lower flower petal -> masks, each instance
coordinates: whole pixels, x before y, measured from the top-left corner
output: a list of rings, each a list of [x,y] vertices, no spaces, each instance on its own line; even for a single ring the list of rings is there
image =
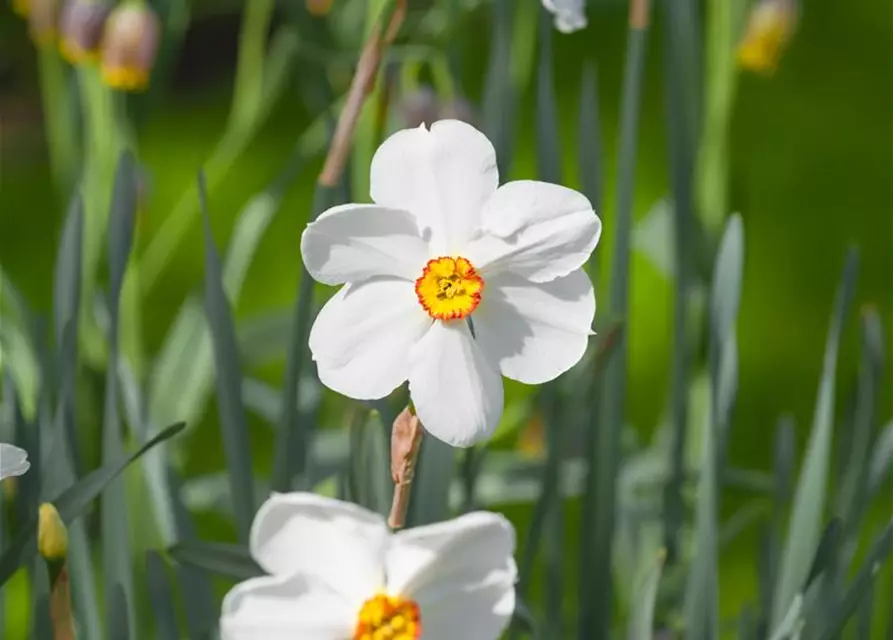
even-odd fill
[[[346,396],[357,399],[375,399],[385,397],[407,379],[410,370],[409,359],[410,348],[433,322],[419,304],[411,282],[387,278],[378,278],[361,283],[346,285],[323,307],[315,321],[309,337],[309,344],[322,384]]]
[[[515,536],[511,524],[499,515],[486,512],[473,512],[450,521],[398,532],[393,536],[387,557],[388,591],[404,594],[419,604],[425,639],[446,640],[454,638],[490,640],[497,638],[506,627],[514,610],[514,584],[518,573],[514,560]]]
[[[411,349],[409,383],[410,395],[419,419],[430,434],[452,446],[467,447],[487,438],[495,431],[503,410],[503,388],[500,372],[487,359],[474,339],[466,322],[462,320],[434,322],[426,333]]]
[[[488,291],[473,316],[476,338],[489,361],[498,363],[503,376],[528,384],[542,384],[557,377],[572,367],[582,358],[587,346],[595,311],[595,298],[592,284],[587,274],[580,269],[548,283],[534,283],[514,274],[500,274],[487,280]]]
[[[251,554],[265,571],[279,575],[301,575],[325,585],[357,609],[364,600],[384,585],[383,556],[387,547],[388,530],[382,517],[354,504],[309,493],[296,492],[284,494],[273,494],[260,508],[252,527],[250,542]]]
[[[351,637],[357,609],[324,584],[302,575],[286,576],[268,576],[251,579],[236,585],[224,598],[220,622],[221,640],[293,640],[298,637],[304,640],[332,640]]]

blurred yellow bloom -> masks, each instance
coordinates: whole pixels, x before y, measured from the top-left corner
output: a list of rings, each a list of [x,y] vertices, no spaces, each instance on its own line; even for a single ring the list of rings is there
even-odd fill
[[[68,547],[68,536],[66,527],[54,505],[50,503],[43,503],[39,509],[38,536],[38,549],[41,555],[48,561],[59,561],[66,559]]]
[[[13,0],[12,3],[13,12],[22,17],[26,19],[29,14],[30,8],[30,0]]]
[[[48,45],[54,42],[57,35],[57,23],[59,12],[59,0],[31,0],[23,4],[28,4],[27,13],[30,37],[37,45],[42,46]]]
[[[779,60],[793,33],[796,23],[796,8],[793,0],[760,0],[751,12],[747,30],[738,47],[737,57],[740,67],[759,73],[770,75],[776,68]]]
[[[141,91],[147,88],[158,50],[160,28],[158,18],[150,8],[139,2],[129,2],[117,6],[108,17],[101,44],[101,70],[103,81],[112,88],[123,91]]]

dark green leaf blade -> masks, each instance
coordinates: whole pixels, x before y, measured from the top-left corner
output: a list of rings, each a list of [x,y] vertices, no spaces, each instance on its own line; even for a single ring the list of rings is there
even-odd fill
[[[222,439],[228,467],[236,526],[241,540],[247,542],[255,510],[253,481],[247,425],[241,394],[242,379],[231,309],[223,285],[222,267],[214,243],[210,225],[204,174],[200,173],[198,179],[199,198],[204,220],[205,238],[205,306],[212,337],[216,375],[216,386]]]
[[[148,584],[148,592],[152,613],[156,628],[156,635],[160,640],[180,638],[177,620],[175,606],[169,578],[164,561],[157,551],[149,550],[146,554],[146,576]]]
[[[239,580],[245,580],[266,574],[252,558],[246,546],[221,543],[195,542],[181,542],[168,549],[169,555],[179,563],[208,571],[215,574]]]
[[[176,435],[184,429],[185,424],[179,423],[165,428],[134,452],[113,463],[109,463],[95,470],[66,490],[53,501],[65,523],[69,524],[85,510],[88,504],[98,496],[106,486],[131,464],[156,445]],[[36,541],[37,521],[35,516],[18,534],[0,557],[0,586],[5,584],[18,568],[37,554]]]
[[[130,608],[124,588],[120,585],[115,584],[111,592],[111,598],[107,601],[109,622],[108,631],[110,640],[129,640],[132,636],[130,630],[131,623],[129,618],[128,609]]]

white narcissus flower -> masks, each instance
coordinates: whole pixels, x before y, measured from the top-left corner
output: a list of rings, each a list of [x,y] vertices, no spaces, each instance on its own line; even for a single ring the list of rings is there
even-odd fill
[[[585,13],[585,0],[542,0],[543,6],[554,15],[554,20],[555,28],[564,33],[571,33],[578,30],[584,29],[587,25],[587,21]]]
[[[0,443],[0,481],[8,477],[21,476],[29,470],[30,464],[27,459],[27,455],[26,451],[16,446],[10,444]]]
[[[455,120],[441,120],[428,129],[423,126],[394,133],[377,151],[371,164],[371,195],[376,204],[347,204],[328,209],[303,233],[301,247],[306,270],[320,283],[345,286],[321,309],[308,339],[323,384],[355,400],[384,398],[407,379],[416,413],[428,432],[452,446],[469,446],[492,435],[503,411],[503,376],[531,385],[550,381],[578,363],[586,348],[595,312],[595,298],[591,281],[582,268],[598,241],[602,225],[585,196],[564,186],[529,180],[511,182],[499,187],[495,151],[488,139],[471,125]]]
[[[273,494],[257,513],[250,536],[251,556],[271,575],[248,580],[234,587],[224,599],[220,624],[221,640],[418,640],[496,640],[507,627],[515,607],[514,584],[518,573],[513,558],[515,540],[513,528],[502,516],[486,512],[470,513],[450,521],[391,533],[381,516],[353,504],[308,493]]]

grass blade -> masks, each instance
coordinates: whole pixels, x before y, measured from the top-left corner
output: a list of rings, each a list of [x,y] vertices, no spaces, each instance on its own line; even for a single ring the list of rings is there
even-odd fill
[[[212,236],[203,172],[198,177],[199,198],[204,220],[205,236],[205,307],[213,343],[218,405],[222,439],[228,467],[236,526],[240,540],[247,542],[255,511],[253,481],[247,426],[241,395],[242,378],[234,327],[230,306],[223,284],[222,269]]]
[[[890,421],[884,426],[876,440],[869,468],[869,477],[868,484],[870,496],[874,496],[880,488],[888,476],[893,460],[893,421]]]
[[[378,411],[369,412],[362,410],[356,415],[350,427],[350,452],[347,484],[349,488],[352,501],[384,516],[388,515],[391,504],[391,495],[393,490],[389,463],[389,435]]]
[[[109,340],[109,355],[106,379],[102,437],[102,460],[109,461],[119,459],[124,453],[119,405],[118,377],[120,298],[125,274],[130,257],[137,203],[137,184],[134,164],[130,152],[123,152],[118,163],[110,212],[108,236],[108,255],[110,275],[109,311],[110,315]],[[126,624],[124,631],[128,637],[136,637],[137,622],[135,616],[133,570],[131,563],[130,534],[124,480],[120,478],[109,483],[102,493],[101,500],[102,551],[104,574],[105,602],[112,603],[120,597],[119,605],[128,609],[119,611],[117,607],[108,607],[109,630],[115,630],[115,624]]]
[[[511,0],[494,0],[490,40],[491,44],[483,100],[483,129],[494,145],[500,175],[507,176],[512,148],[512,133],[514,117],[514,94],[510,72],[512,53],[512,28],[513,4]]]
[[[719,477],[725,440],[737,392],[737,346],[735,329],[741,297],[744,252],[743,226],[740,217],[736,215],[729,220],[720,245],[713,274],[710,313],[710,336],[711,408],[709,422],[702,434],[702,474],[698,487],[696,549],[685,597],[686,632],[695,638],[719,639],[718,515],[720,490]]]
[[[185,426],[182,422],[165,429],[134,452],[113,463],[108,463],[92,472],[67,489],[52,501],[58,510],[63,521],[69,526],[103,490],[104,488],[131,464],[153,447],[181,432]],[[36,542],[37,520],[35,515],[6,548],[0,558],[0,586],[6,583],[15,571],[37,555]]]
[[[302,484],[305,480],[307,451],[310,435],[309,426],[298,406],[305,391],[300,383],[303,375],[307,356],[309,335],[312,322],[314,281],[302,264],[299,287],[294,309],[287,353],[279,428],[275,449],[272,482],[272,490],[277,491],[290,491],[297,476]],[[308,223],[337,202],[337,188],[317,183],[311,217]]]
[[[434,437],[428,435],[423,437],[417,464],[417,468],[411,491],[411,499],[406,521],[408,527],[418,526],[443,521],[449,517],[449,491],[455,472],[455,449]]]
[[[635,610],[630,617],[627,629],[627,640],[651,640],[654,636],[654,617],[656,601],[663,567],[666,557],[665,551],[661,550],[656,560],[648,563],[648,569],[640,588],[638,597],[635,598],[636,606]]]
[[[594,453],[590,454],[590,460],[596,460],[591,501],[594,527],[593,540],[585,540],[580,543],[591,547],[588,565],[580,571],[591,580],[587,601],[592,605],[583,608],[578,633],[580,640],[609,636],[614,599],[611,570],[616,503],[616,488],[620,450],[620,438],[625,412],[627,361],[628,351],[625,332],[621,332],[606,368],[602,392],[601,421],[589,426],[597,431]],[[622,102],[618,168],[617,204],[608,315],[626,319],[629,309],[629,258],[638,125],[648,26],[648,0],[635,0],[631,5]]]
[[[603,205],[603,144],[600,124],[597,71],[593,64],[586,63],[583,70],[580,95],[578,163],[579,180],[583,194],[587,197],[596,212],[601,212]],[[590,275],[596,279],[597,275],[592,268],[592,264],[596,258],[595,252],[590,261]]]
[[[194,542],[183,542],[175,545],[168,550],[168,554],[179,563],[201,569],[219,575],[238,580],[244,580],[263,575],[263,571],[252,558],[247,547],[243,546],[220,543]]]
[[[178,626],[173,596],[169,579],[164,561],[158,552],[150,550],[146,554],[146,573],[148,585],[148,592],[152,614],[156,628],[156,637],[160,640],[174,639],[181,636]]]
[[[109,626],[108,628],[110,640],[128,640],[133,637],[130,632],[130,628],[132,624],[128,611],[131,605],[128,602],[124,587],[117,583],[111,590],[111,597],[107,601],[109,614]]]
[[[841,284],[838,290],[826,345],[822,375],[815,409],[814,420],[795,493],[791,518],[784,552],[781,558],[780,571],[774,597],[770,627],[777,627],[807,574],[810,559],[820,540],[822,516],[825,504],[832,439],[832,429],[834,413],[834,391],[839,343],[845,317],[853,295],[858,265],[858,253],[852,249],[847,256]]]

